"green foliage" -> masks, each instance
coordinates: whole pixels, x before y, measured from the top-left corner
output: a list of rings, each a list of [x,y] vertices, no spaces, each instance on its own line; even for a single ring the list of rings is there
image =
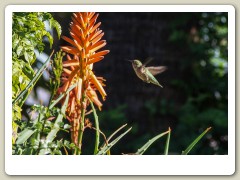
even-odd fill
[[[45,22],[50,22],[51,26],[57,30],[58,36],[60,36],[61,32],[61,28],[57,21],[55,21],[50,13],[41,13],[37,12],[33,13],[18,12],[14,12],[12,17],[13,21],[12,28],[12,102],[16,99],[22,91],[27,89],[26,88],[33,79],[36,74],[35,73],[31,65],[36,61],[36,55],[34,51],[36,50],[40,52],[43,52],[45,45],[42,38],[47,37],[51,48],[53,43],[53,39],[51,35],[47,30]],[[16,128],[12,130],[16,134],[17,127],[15,121],[21,120],[21,108],[26,99],[30,93],[33,86],[30,87],[32,88],[28,88],[21,100],[21,101],[13,105],[13,123]],[[16,137],[13,137],[13,144],[15,141]]]
[[[178,138],[178,142],[174,145],[173,149],[182,149],[186,142],[190,141],[190,138],[196,136],[197,133],[202,130],[200,127],[205,127],[209,126],[213,127],[214,131],[210,132],[207,140],[203,141],[203,148],[198,151],[194,148],[193,153],[198,153],[206,154],[207,148],[211,142],[215,142],[216,146],[208,149],[208,154],[220,154],[227,151],[227,143],[220,138],[227,135],[227,125],[228,101],[227,97],[228,91],[228,71],[227,66],[228,62],[227,39],[228,38],[227,13],[205,13],[196,13],[192,15],[186,13],[182,18],[183,19],[176,18],[176,21],[171,21],[169,32],[169,41],[173,46],[173,50],[178,49],[179,55],[182,58],[177,65],[176,71],[179,76],[170,81],[171,85],[178,91],[182,101],[174,116],[178,120],[175,131],[177,135],[173,134],[173,138]],[[185,132],[192,128],[192,131],[186,137]]]
[[[186,150],[182,151],[182,155],[187,155],[191,150],[198,142],[211,128],[212,127],[208,128],[202,133],[188,146]]]
[[[100,150],[97,154],[98,155],[103,155],[107,153],[117,142],[131,130],[131,128],[128,129],[128,130],[121,134],[119,136],[109,143],[105,144]]]
[[[12,104],[14,105],[20,98],[20,103],[19,101],[20,106],[22,106],[27,97],[27,96],[40,77],[43,73],[43,72],[45,69],[49,61],[50,56],[45,62],[43,65],[36,74],[31,80],[27,86],[25,87],[23,91],[22,90],[20,94],[19,92],[19,95],[14,99]]]
[[[191,16],[183,16],[171,25],[170,23],[171,31],[169,38],[169,42],[174,42],[184,48],[188,49],[193,56],[197,57],[190,63],[184,61],[178,69],[193,68],[191,79],[183,82],[177,79],[170,82],[173,86],[181,90],[181,95],[186,99],[176,113],[175,102],[162,98],[156,98],[146,101],[143,109],[146,110],[148,125],[144,128],[147,133],[139,135],[139,122],[132,122],[131,127],[123,133],[119,133],[126,125],[122,126],[116,130],[122,123],[127,121],[127,116],[125,115],[126,105],[121,106],[107,110],[98,113],[95,108],[92,102],[90,102],[92,113],[89,117],[94,119],[94,126],[91,130],[95,132],[93,137],[84,137],[86,141],[94,143],[94,148],[88,151],[94,154],[101,155],[109,154],[113,147],[119,147],[119,152],[126,146],[126,142],[123,137],[132,130],[131,132],[136,137],[130,138],[132,149],[136,150],[142,142],[148,141],[133,154],[141,155],[147,151],[150,146],[153,147],[153,143],[159,145],[153,152],[160,152],[164,149],[164,154],[168,156],[169,152],[171,129],[152,138],[151,130],[160,132],[155,123],[160,117],[169,115],[178,120],[179,125],[175,129],[172,140],[181,146],[172,146],[170,152],[176,151],[180,148],[186,147],[186,143],[192,140],[195,135],[202,131],[203,124],[209,126],[217,127],[219,131],[227,128],[227,115],[225,102],[226,98],[222,94],[227,93],[222,89],[227,85],[226,80],[227,74],[226,70],[227,62],[227,55],[225,51],[227,44],[226,35],[227,33],[226,22],[221,24],[222,18],[213,19],[203,14],[204,18],[197,26],[197,34],[189,35],[188,29],[181,28],[186,22],[191,21]],[[42,53],[46,43],[42,38],[47,37],[51,49],[53,43],[53,39],[50,33],[46,30],[46,26],[44,22],[48,22],[51,28],[55,28],[59,38],[61,33],[61,28],[58,22],[54,20],[50,13],[13,13],[13,47],[12,51],[13,55],[13,137],[13,154],[20,155],[57,155],[82,153],[79,148],[74,144],[65,136],[62,137],[58,134],[70,132],[71,126],[65,120],[65,112],[68,103],[69,93],[76,85],[72,85],[65,93],[61,94],[54,100],[53,99],[60,85],[60,78],[62,71],[62,61],[65,54],[61,51],[56,53],[53,60],[51,62],[52,68],[49,88],[51,92],[51,96],[48,106],[36,105],[32,106],[31,112],[38,116],[28,121],[21,121],[21,108],[24,102],[46,67],[48,60],[36,74],[33,70],[32,65],[36,60],[35,49]],[[209,130],[207,129],[197,137],[183,153],[187,155],[190,151]],[[154,142],[166,135],[167,138],[165,146]],[[202,80],[202,73],[208,74],[210,78],[206,80]],[[59,108],[56,103],[64,99],[63,105]],[[209,44],[207,39],[213,39],[217,39],[217,43],[212,42]],[[217,83],[212,79],[223,80],[221,84]],[[213,133],[206,138],[216,139]],[[213,21],[214,21],[214,28],[208,24]],[[85,113],[82,111],[82,119],[85,119]],[[226,13],[219,16],[225,17]],[[206,31],[206,23],[209,27]],[[83,120],[81,125],[85,126]],[[217,99],[217,92],[220,94]],[[214,93],[216,98],[212,98]],[[102,146],[98,145],[102,142]],[[100,137],[102,134],[103,140]]]
[[[13,154],[27,154],[31,151],[31,154],[62,154],[60,149],[65,146],[64,145],[62,140],[55,139],[58,132],[60,130],[68,132],[70,127],[70,126],[65,123],[63,123],[63,119],[67,105],[69,97],[67,94],[63,105],[60,109],[56,107],[49,108],[41,105],[36,105],[32,106],[32,113],[37,113],[39,118],[26,122],[22,121],[18,122],[21,130],[16,141],[16,144],[13,145],[13,150],[14,148]],[[53,120],[56,116],[56,120],[54,122]],[[63,142],[67,143],[66,140]]]
[[[170,131],[166,131],[166,132],[160,134],[151,139],[139,149],[138,150],[135,154],[138,155],[142,155],[151,145],[153,143],[157,140],[165,135],[170,133]],[[168,143],[166,148],[168,149]]]
[[[59,88],[60,84],[60,79],[62,71],[62,64],[63,58],[65,54],[65,52],[64,54],[61,50],[54,55],[54,59],[51,61],[52,69],[52,78],[50,79],[50,83],[51,95],[52,95],[50,99],[50,101],[51,101],[53,97],[56,93],[58,88]]]

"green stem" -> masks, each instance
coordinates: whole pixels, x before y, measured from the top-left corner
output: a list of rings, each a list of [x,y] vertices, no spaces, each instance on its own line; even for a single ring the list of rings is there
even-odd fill
[[[82,117],[81,115],[81,119],[78,135],[78,147],[77,154],[80,155],[81,153],[82,141],[84,129],[85,112],[86,110],[83,105],[83,103],[85,100],[85,96],[83,93],[82,100],[81,113]]]
[[[95,109],[93,104],[91,100],[89,98],[90,105],[91,103],[91,109],[92,107],[95,122],[96,132],[95,146],[94,150],[94,154],[97,154],[99,145],[99,137],[100,139],[99,135],[100,133],[98,132],[100,132],[99,128],[99,124],[98,117],[96,111],[96,109]]]
[[[170,138],[171,134],[171,130],[169,126],[169,132],[167,138],[166,145],[165,146],[164,155],[168,155],[169,147]]]

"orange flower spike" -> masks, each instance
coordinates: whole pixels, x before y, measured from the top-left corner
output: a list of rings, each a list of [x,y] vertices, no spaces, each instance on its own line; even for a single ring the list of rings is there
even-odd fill
[[[98,90],[102,96],[103,100],[105,100],[106,95],[107,95],[101,84],[97,79],[95,75],[91,72],[90,71],[90,76],[94,85],[95,85]]]
[[[58,89],[58,93],[63,93],[73,84],[77,83],[77,86],[70,92],[70,96],[68,106],[66,113],[66,118],[70,121],[72,126],[71,133],[72,140],[76,145],[80,145],[82,141],[78,139],[78,134],[83,132],[79,125],[83,123],[82,114],[82,110],[86,109],[88,105],[88,99],[83,97],[85,94],[101,111],[102,104],[98,98],[96,91],[99,91],[104,101],[107,94],[103,88],[104,84],[104,79],[100,77],[96,77],[92,71],[94,65],[93,64],[103,59],[105,55],[109,53],[109,50],[103,50],[96,52],[107,44],[105,40],[101,40],[104,35],[103,31],[98,28],[102,23],[97,21],[99,14],[92,12],[76,12],[78,13],[73,13],[72,20],[70,24],[70,29],[69,29],[71,37],[69,38],[65,36],[61,37],[71,46],[65,46],[61,47],[63,51],[67,53],[66,61],[63,61],[63,72],[61,78],[63,86]]]

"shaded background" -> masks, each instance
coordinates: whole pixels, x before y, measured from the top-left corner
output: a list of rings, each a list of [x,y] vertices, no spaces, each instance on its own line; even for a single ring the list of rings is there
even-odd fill
[[[172,131],[170,143],[170,154],[179,154],[203,131],[211,125],[212,130],[203,138],[191,152],[191,154],[228,154],[227,139],[227,93],[227,13],[100,13],[98,20],[102,22],[101,28],[105,34],[103,39],[107,40],[107,46],[103,49],[109,49],[110,53],[105,58],[94,66],[96,76],[102,76],[107,80],[105,89],[107,93],[107,98],[103,105],[102,111],[98,113],[101,130],[108,136],[125,123],[134,128],[125,137],[112,148],[111,153],[116,154],[136,152],[149,139],[171,127]],[[163,88],[142,82],[135,74],[130,63],[124,60],[131,59],[139,59],[143,61],[149,57],[155,58],[149,65],[163,65],[168,66],[168,71],[156,76]],[[53,13],[54,18],[61,24],[63,30],[62,35],[70,36],[68,30],[72,13]],[[45,75],[35,88],[31,98],[43,100],[45,96],[47,104],[47,92],[43,95],[43,89],[47,89],[49,79]],[[87,129],[84,135],[84,154],[92,154],[94,143],[93,139],[95,135],[93,130]],[[165,137],[154,143],[145,154],[162,154],[165,142]],[[62,40],[58,41],[54,31],[55,39],[53,49],[58,50],[60,45],[67,44]],[[25,105],[24,109],[28,108],[34,101],[28,100]],[[35,67],[40,67],[42,62],[38,61]],[[26,118],[29,116],[25,113]]]

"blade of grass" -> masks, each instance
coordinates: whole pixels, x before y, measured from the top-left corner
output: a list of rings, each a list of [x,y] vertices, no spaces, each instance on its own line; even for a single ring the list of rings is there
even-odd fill
[[[110,143],[104,146],[97,154],[98,155],[103,155],[107,153],[119,140],[129,132],[132,128],[133,127],[130,128],[126,131],[120,135]]]
[[[170,132],[169,131],[169,130],[165,132],[158,135],[151,139],[139,149],[138,150],[135,154],[138,155],[142,155],[150,146],[150,145],[160,138]]]
[[[50,104],[49,109],[52,109],[64,96],[68,94],[71,90],[77,86],[77,83],[75,83],[75,84],[69,87],[66,92],[65,92],[58,96],[58,98],[56,100],[52,101],[51,106]]]
[[[201,134],[188,146],[186,150],[182,151],[182,155],[187,155],[190,151],[198,142],[211,128],[210,126],[209,128],[208,128]]]
[[[29,83],[23,91],[21,91],[21,93],[13,100],[12,105],[13,105],[21,98],[26,99],[27,96],[23,97],[26,93],[29,92],[28,95],[30,93],[29,91],[31,91],[31,89],[36,83],[43,73],[43,72],[47,66],[54,51],[51,54],[40,69],[36,74],[34,77]],[[20,103],[23,104],[23,102]]]
[[[63,105],[61,109],[61,113],[58,114],[56,121],[55,121],[52,129],[49,133],[46,138],[47,142],[52,142],[60,128],[59,125],[60,121],[61,123],[64,116],[68,103],[69,98],[69,94],[67,94],[66,98]]]
[[[96,133],[95,146],[94,150],[94,154],[97,154],[99,146],[99,141],[100,143],[99,138],[100,138],[99,133],[99,123],[98,118],[95,107],[94,106],[91,100],[89,98],[89,101],[91,105],[92,111],[93,109],[93,114],[95,121]]]
[[[164,153],[164,155],[168,155],[169,145],[171,133],[171,130],[169,126],[169,130],[167,131],[169,131],[166,142]]]
[[[26,140],[27,142],[27,139],[31,137],[34,132],[36,132],[37,129],[34,130],[30,129],[26,128],[28,129],[25,129],[19,134],[17,139],[16,144],[23,144]]]
[[[113,136],[117,134],[120,130],[127,126],[127,124],[125,124],[123,125],[114,132],[108,137],[107,142],[109,142]]]
[[[105,145],[104,142],[102,146],[107,145],[108,145],[108,143],[112,138],[113,136],[117,134],[120,130],[127,126],[127,124],[125,124],[123,125],[111,134],[108,138],[109,139],[106,139],[104,134],[103,133],[105,140]],[[106,153],[109,155],[110,155],[110,150]],[[101,133],[101,132],[100,131],[100,133]]]

